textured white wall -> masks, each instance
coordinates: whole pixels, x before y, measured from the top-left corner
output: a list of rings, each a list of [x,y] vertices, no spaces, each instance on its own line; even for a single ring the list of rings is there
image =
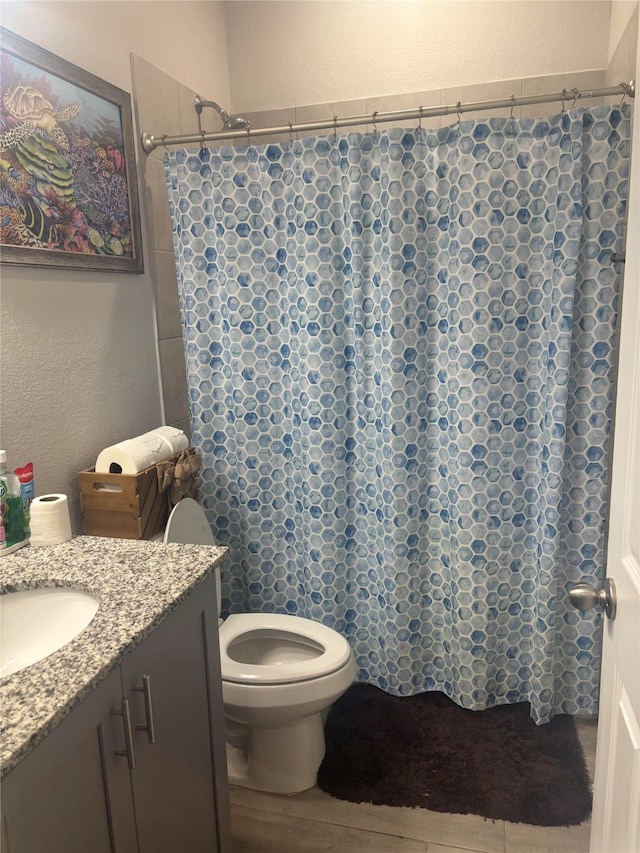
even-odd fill
[[[229,93],[224,3],[193,0],[91,0],[84,2],[64,0],[3,0],[0,23],[8,29],[124,89],[131,93],[130,52],[135,52],[184,84],[198,90],[206,81],[214,84],[220,92],[220,99],[227,98]]]
[[[100,449],[112,442],[141,433],[161,422],[152,283],[148,272],[143,276],[3,266],[1,299],[2,351],[0,446],[7,450],[12,465],[34,461],[37,494],[62,491],[70,495],[74,530],[80,530],[76,472],[93,464]],[[131,93],[130,52],[138,53],[173,76],[199,89],[206,79],[206,93],[215,92],[224,102],[229,100],[224,14],[221,3],[181,2],[22,2],[2,2],[2,26]]]
[[[234,111],[252,111],[432,89],[575,70],[607,67],[610,2],[557,2],[514,0],[465,2],[461,0],[374,0],[347,0],[307,2],[296,0],[261,0],[254,2],[228,0],[226,10],[232,102]]]

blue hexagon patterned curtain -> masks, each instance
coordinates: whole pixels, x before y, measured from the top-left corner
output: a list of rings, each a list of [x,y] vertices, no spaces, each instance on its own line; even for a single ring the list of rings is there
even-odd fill
[[[597,711],[600,615],[571,609],[566,589],[578,581],[600,582],[603,575],[607,466],[618,277],[609,255],[622,249],[629,155],[629,122],[617,108],[603,106],[538,120],[494,119],[463,123],[431,132],[400,128],[237,148],[175,151],[165,159],[177,260],[194,446],[204,457],[201,496],[218,541],[232,550],[223,581],[223,609],[290,613],[321,621],[349,638],[358,661],[359,678],[400,696],[438,689],[469,710],[528,700],[534,721],[544,722],[554,714]]]

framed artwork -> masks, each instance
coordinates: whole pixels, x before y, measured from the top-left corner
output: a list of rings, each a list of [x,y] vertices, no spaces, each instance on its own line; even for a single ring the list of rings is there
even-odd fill
[[[4,263],[119,272],[143,273],[143,260],[131,106],[129,94],[0,27],[0,258]]]

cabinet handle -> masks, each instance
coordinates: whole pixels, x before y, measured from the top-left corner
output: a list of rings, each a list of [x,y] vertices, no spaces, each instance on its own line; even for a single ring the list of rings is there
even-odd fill
[[[155,727],[151,689],[151,680],[149,675],[143,675],[143,686],[135,686],[133,690],[144,694],[146,718],[146,725],[140,724],[136,725],[136,729],[142,731],[147,731],[148,735],[148,741],[151,745],[156,743]]]
[[[114,750],[116,755],[123,756],[128,758],[129,767],[132,771],[136,766],[134,746],[129,703],[128,698],[123,698],[121,702],[121,710],[117,709],[112,709],[111,714],[123,717],[123,722],[125,741],[125,749],[118,749]]]

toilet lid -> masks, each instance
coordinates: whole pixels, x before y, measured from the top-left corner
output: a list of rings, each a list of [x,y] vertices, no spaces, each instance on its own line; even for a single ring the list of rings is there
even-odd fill
[[[175,506],[171,512],[164,533],[164,543],[191,544],[206,546],[216,546],[215,539],[203,508],[193,498],[183,498]],[[221,579],[219,566],[215,570],[217,614],[220,618],[221,606]]]
[[[202,507],[193,498],[184,498],[176,504],[171,513],[164,534],[164,543],[176,543],[215,546],[216,544],[212,531]]]
[[[331,628],[304,618],[278,614],[232,614],[223,623],[219,630],[221,668],[223,681],[240,683],[281,684],[306,681],[327,675],[346,665],[352,654],[347,640]]]

